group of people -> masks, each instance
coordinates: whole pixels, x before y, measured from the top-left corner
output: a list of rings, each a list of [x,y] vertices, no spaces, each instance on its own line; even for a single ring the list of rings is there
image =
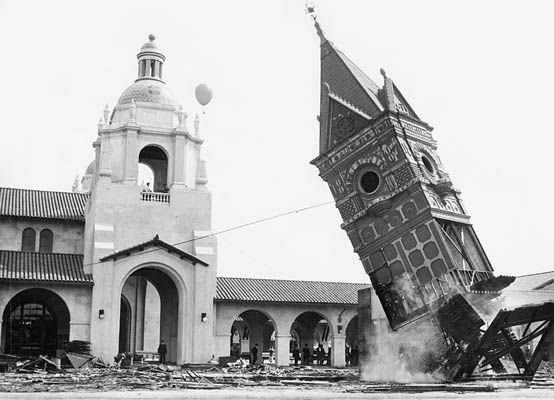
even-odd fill
[[[309,365],[313,360],[311,351],[307,344],[305,344],[301,352],[297,344],[294,344],[292,354],[294,361],[294,365],[297,366],[300,360],[303,365]],[[323,366],[327,354],[327,366],[330,365],[331,355],[331,348],[329,348],[327,353],[321,344],[321,342],[313,352],[313,356],[317,361],[317,365]],[[359,363],[359,349],[357,345],[351,348],[346,345],[345,350],[346,364],[352,366],[357,366]],[[161,364],[166,362],[167,347],[164,340],[161,340],[158,350],[159,360]],[[254,366],[258,360],[258,343],[255,343],[251,350],[250,355],[251,356],[250,363]],[[270,349],[270,359],[273,355],[273,349]]]
[[[357,366],[359,363],[359,349],[357,345],[356,346],[349,348],[347,345],[345,348],[345,357],[347,365],[353,366]]]
[[[297,366],[299,361],[301,361],[302,365],[309,365],[313,359],[317,360],[317,365],[323,365],[327,354],[327,365],[330,365],[331,353],[330,347],[327,353],[321,344],[321,342],[313,352],[313,356],[308,345],[309,344],[305,344],[301,353],[297,344],[295,344],[292,353],[294,361],[294,365]]]
[[[169,187],[168,189],[167,184],[163,183],[164,184],[158,184],[156,188],[156,192],[161,193],[168,193],[169,191]],[[150,182],[147,182],[146,185],[142,184],[141,187],[141,191],[144,192],[152,192],[152,189],[150,185]]]

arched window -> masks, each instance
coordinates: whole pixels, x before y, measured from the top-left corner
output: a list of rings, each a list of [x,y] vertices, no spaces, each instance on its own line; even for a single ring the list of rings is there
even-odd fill
[[[153,181],[149,189],[147,187],[146,191],[150,190],[154,192],[168,192],[169,190],[167,183],[168,159],[166,153],[160,147],[153,145],[149,145],[142,149],[139,154],[139,180],[138,184],[142,184],[142,180],[146,179],[145,185],[152,175]],[[146,165],[150,171],[144,168]],[[145,174],[146,171],[149,174]]]
[[[69,339],[70,325],[70,315],[66,303],[55,293],[49,290],[35,288],[22,291],[11,299],[4,309],[2,321],[2,346],[4,353],[36,357],[43,355],[55,356],[62,350]]]
[[[22,240],[21,251],[26,252],[35,252],[36,237],[36,233],[34,229],[31,228],[27,228],[23,231],[22,236]]]
[[[39,251],[41,253],[52,253],[53,247],[53,234],[51,230],[47,229],[43,229],[40,234]]]

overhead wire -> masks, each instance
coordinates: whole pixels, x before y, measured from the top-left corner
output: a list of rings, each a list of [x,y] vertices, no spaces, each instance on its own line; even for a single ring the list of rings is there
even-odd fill
[[[179,242],[171,244],[170,245],[175,247],[176,246],[193,242],[207,238],[216,236],[233,231],[262,223],[268,221],[286,216],[288,215],[295,214],[313,209],[334,203],[334,201],[330,201],[321,203],[301,208],[275,215],[263,218],[239,225],[228,228],[202,236],[196,237]],[[91,266],[101,264],[105,261],[97,261],[91,263],[83,264],[83,267]],[[141,254],[145,254],[161,250],[161,248],[155,248],[154,249],[146,250],[139,253]],[[132,256],[135,254],[131,254],[128,256]]]

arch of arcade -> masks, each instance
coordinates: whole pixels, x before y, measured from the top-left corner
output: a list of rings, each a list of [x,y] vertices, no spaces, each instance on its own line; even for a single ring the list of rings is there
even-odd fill
[[[258,361],[289,365],[293,346],[308,347],[311,353],[320,344],[325,350],[327,363],[337,366],[345,365],[345,346],[352,346],[347,327],[357,314],[358,292],[370,284],[359,284],[217,277],[217,238],[212,234],[211,193],[208,189],[206,162],[202,157],[201,117],[190,117],[172,95],[162,73],[166,57],[151,34],[137,54],[138,74],[112,107],[106,106],[101,113],[101,119],[89,137],[93,141],[91,156],[81,180],[76,179],[70,192],[0,188],[0,352],[24,355],[46,354],[59,357],[70,340],[90,341],[92,353],[109,363],[117,353],[155,353],[162,339],[167,347],[167,363],[206,363],[214,357],[246,356],[258,344]]]
[[[288,366],[291,362],[291,350],[295,343],[301,350],[306,344],[312,353],[320,343],[330,359],[330,365],[340,367],[345,365],[345,348],[356,346],[358,342],[357,318],[358,312],[357,291],[368,287],[369,285],[345,283],[236,278],[219,277],[217,283],[217,292],[215,300],[216,313],[215,334],[215,351],[218,356],[237,355],[237,343],[241,354],[249,353],[256,343],[264,355],[272,350],[274,358],[265,361],[273,362],[278,366]],[[351,326],[347,338],[347,328],[352,321],[357,327]],[[263,357],[258,357],[258,363],[264,362]],[[266,329],[269,324],[273,330]]]

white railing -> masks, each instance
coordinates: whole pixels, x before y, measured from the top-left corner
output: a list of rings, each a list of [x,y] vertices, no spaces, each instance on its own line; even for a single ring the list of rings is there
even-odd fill
[[[156,202],[169,203],[170,201],[170,194],[168,193],[156,192],[148,192],[145,191],[141,192],[141,201]]]

